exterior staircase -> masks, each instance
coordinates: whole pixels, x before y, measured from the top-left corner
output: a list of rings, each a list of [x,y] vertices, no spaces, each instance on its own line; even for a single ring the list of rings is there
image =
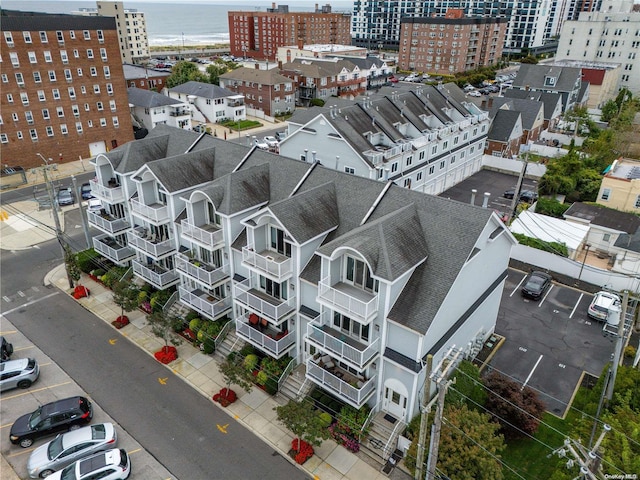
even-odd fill
[[[406,424],[400,420],[393,423],[384,418],[387,412],[379,411],[374,416],[369,426],[369,434],[361,440],[360,451],[370,457],[381,465],[385,465],[397,448],[397,441],[400,434],[404,432]]]
[[[220,360],[225,360],[229,354],[233,351],[237,351],[241,349],[245,344],[245,342],[239,338],[236,334],[235,328],[230,328],[223,341],[218,345],[214,354]],[[233,325],[233,322],[230,323]]]
[[[300,399],[298,395],[305,396],[310,390],[312,386],[312,382],[306,380],[305,374],[306,368],[304,363],[295,367],[287,377],[280,389],[275,399],[280,403],[284,404],[291,400],[295,400]]]

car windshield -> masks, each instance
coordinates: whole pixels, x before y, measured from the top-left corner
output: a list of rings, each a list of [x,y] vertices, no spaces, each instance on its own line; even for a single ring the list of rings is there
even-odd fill
[[[75,469],[76,464],[74,463],[73,463],[62,470],[60,477],[61,480],[76,480]]]
[[[596,304],[597,305],[593,305],[593,309],[600,312],[604,313],[608,313],[608,309],[607,308]]]
[[[37,410],[32,413],[29,419],[29,425],[30,429],[34,429],[39,423],[41,418],[41,408],[38,408]]]
[[[47,450],[49,461],[55,458],[62,452],[63,448],[62,435],[59,435],[52,441],[50,443]]]
[[[532,276],[528,282],[528,285],[531,286],[540,286],[544,283],[544,279],[542,277]]]

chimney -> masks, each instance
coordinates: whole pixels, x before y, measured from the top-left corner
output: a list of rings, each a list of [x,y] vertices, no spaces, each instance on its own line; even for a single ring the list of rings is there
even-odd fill
[[[471,200],[470,204],[473,205],[475,205],[475,198],[477,193],[477,189],[472,189],[471,192]]]
[[[272,9],[274,9],[275,11],[276,7],[276,3],[274,2],[272,2]]]
[[[312,151],[312,163],[316,163],[316,151]]]
[[[298,40],[298,48],[299,50],[303,50],[304,44],[304,39],[300,38]]]
[[[308,158],[308,149],[304,149],[304,160],[306,163],[309,159]]]
[[[485,192],[484,195],[483,201],[482,208],[487,208],[488,206],[489,198],[491,194],[490,192]]]
[[[278,60],[278,69],[281,70],[282,70],[282,61],[280,60]]]
[[[389,180],[389,169],[384,168],[383,171],[383,179],[385,182]]]
[[[494,101],[494,99],[493,97],[489,97],[487,101],[487,108],[491,109]]]

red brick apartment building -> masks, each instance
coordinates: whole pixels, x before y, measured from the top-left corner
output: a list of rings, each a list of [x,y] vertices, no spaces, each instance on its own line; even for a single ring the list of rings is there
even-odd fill
[[[93,17],[3,10],[0,17],[1,42],[0,145],[0,160],[2,164],[27,168],[42,165],[41,155],[58,163],[91,157],[134,139],[115,21],[112,17]]]
[[[450,9],[444,17],[419,17],[402,19],[401,26],[398,69],[403,70],[410,70],[436,74],[452,74],[498,63],[502,55],[508,20],[504,18],[476,17],[465,17],[462,10]]]
[[[351,21],[351,13],[332,13],[329,3],[319,9],[316,3],[314,12],[289,12],[288,6],[284,5],[277,6],[274,2],[265,12],[255,11],[228,11],[228,18],[230,41],[230,53],[237,57],[246,57],[258,60],[275,59],[278,47],[303,44],[330,44],[351,45],[350,27]]]

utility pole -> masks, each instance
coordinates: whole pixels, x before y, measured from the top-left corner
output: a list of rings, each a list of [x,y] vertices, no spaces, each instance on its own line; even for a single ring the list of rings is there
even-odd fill
[[[568,451],[574,459],[568,459],[567,468],[574,467],[574,460],[580,467],[580,476],[573,480],[579,479],[598,480],[605,478],[599,472],[601,462],[601,458],[597,453],[604,437],[612,428],[607,424],[603,424],[603,429],[594,447],[590,450],[585,449],[579,442],[570,438],[566,438],[563,446],[553,451],[547,458],[555,454],[562,458],[567,456]]]
[[[431,375],[430,377],[433,361],[433,356],[428,354],[427,361],[425,379],[423,383],[423,395],[421,401],[421,418],[418,442],[417,456],[416,461],[415,480],[421,480],[423,477],[423,473],[422,475],[425,453],[425,444],[427,428],[428,416],[430,409],[430,404],[428,404],[431,388]]]
[[[519,202],[520,193],[527,168],[529,155],[529,148],[527,144],[527,147],[521,172],[518,179],[511,205],[509,215],[507,220],[507,224],[510,224],[511,220],[515,217],[516,213],[516,209]]]
[[[87,248],[91,248],[91,236],[90,236],[86,210],[82,206],[82,195],[80,190],[78,187],[76,178],[73,174],[71,177],[75,195],[78,200],[79,207],[81,219],[86,240]]]
[[[62,236],[62,231],[59,220],[57,207],[54,196],[53,187],[50,183],[48,173],[49,163],[45,157],[39,153],[36,154],[46,163],[43,170],[45,185],[52,208],[52,210],[55,227],[56,238],[61,248],[63,260],[65,260],[65,270],[67,274],[67,278],[69,283],[69,288],[73,288],[74,286],[73,280],[70,275],[66,262],[66,254],[65,245]]]
[[[610,380],[607,391],[607,400],[610,401],[612,400],[616,376],[622,353],[625,334],[625,323],[628,299],[628,291],[623,291],[622,307],[618,327],[617,337]]]
[[[458,363],[458,357],[463,353],[459,350],[452,354],[454,347],[452,346],[431,375],[431,380],[436,382],[438,386],[437,407],[435,418],[431,433],[429,455],[427,463],[427,473],[425,479],[430,480],[436,479],[436,469],[438,457],[439,444],[445,396],[448,388],[453,382],[448,380],[449,376]]]

